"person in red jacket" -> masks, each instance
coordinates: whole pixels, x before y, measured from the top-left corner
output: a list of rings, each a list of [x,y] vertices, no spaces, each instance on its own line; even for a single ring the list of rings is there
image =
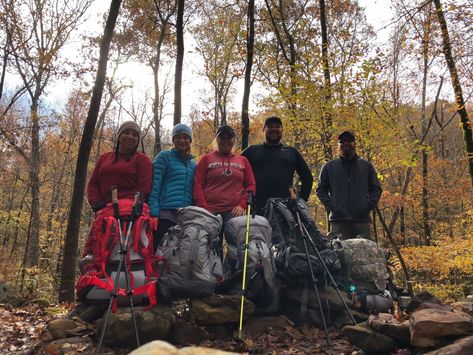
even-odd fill
[[[252,190],[255,194],[256,186],[254,176],[250,165],[248,161],[245,157],[233,153],[233,149],[235,144],[235,131],[229,126],[225,125],[218,128],[216,136],[217,149],[201,157],[196,167],[194,178],[193,195],[195,205],[206,209],[215,214],[221,214],[223,219],[222,232],[225,224],[230,218],[246,214],[248,192]]]
[[[126,121],[119,128],[117,136],[117,143],[115,151],[108,152],[101,155],[97,162],[87,187],[87,198],[93,210],[96,211],[104,207],[107,203],[111,201],[111,190],[116,185],[119,199],[126,198],[133,199],[136,192],[142,192],[145,200],[150,193],[152,181],[152,164],[150,159],[144,154],[137,150],[140,140],[141,130],[138,124],[133,121]]]
[[[143,200],[146,200],[150,192],[152,183],[152,164],[150,159],[143,153],[137,150],[140,140],[141,130],[138,124],[133,121],[126,121],[119,127],[117,135],[117,142],[115,150],[101,155],[97,162],[87,187],[87,198],[94,212],[98,211],[105,207],[111,200],[111,191],[112,187],[117,187],[118,199],[133,199],[137,192],[143,193]],[[92,253],[93,245],[94,225],[93,225],[84,249],[84,255]]]

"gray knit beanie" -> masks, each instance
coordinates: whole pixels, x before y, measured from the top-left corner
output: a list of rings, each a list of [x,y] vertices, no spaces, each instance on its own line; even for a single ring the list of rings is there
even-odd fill
[[[187,135],[190,137],[191,143],[192,141],[192,131],[190,127],[185,124],[181,123],[179,123],[173,127],[172,132],[171,131],[172,138],[177,135],[182,133]]]

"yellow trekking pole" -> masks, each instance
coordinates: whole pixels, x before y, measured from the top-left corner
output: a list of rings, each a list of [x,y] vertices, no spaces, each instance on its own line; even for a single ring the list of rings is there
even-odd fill
[[[249,236],[250,218],[251,211],[251,207],[253,203],[253,191],[248,191],[247,210],[247,217],[246,232],[244,248],[244,253],[243,274],[242,281],[241,300],[240,313],[239,330],[238,332],[240,341],[242,338],[242,330],[243,320],[244,308],[244,304],[246,289],[246,280],[247,264]]]

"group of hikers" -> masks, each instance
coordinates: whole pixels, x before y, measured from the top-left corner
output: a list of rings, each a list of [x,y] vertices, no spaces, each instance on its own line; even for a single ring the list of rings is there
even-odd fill
[[[240,154],[235,153],[236,135],[232,127],[224,125],[217,129],[214,144],[214,150],[202,156],[197,163],[191,153],[192,131],[188,125],[180,123],[172,128],[172,149],[159,152],[152,163],[146,155],[137,150],[141,137],[141,127],[134,121],[126,121],[119,127],[115,150],[102,155],[97,162],[88,184],[87,193],[88,200],[93,210],[98,211],[111,201],[111,189],[116,186],[119,199],[132,199],[136,192],[141,192],[149,205],[149,214],[158,219],[158,227],[152,236],[155,250],[169,228],[177,224],[177,209],[193,205],[201,207],[212,213],[221,215],[223,219],[222,232],[228,219],[246,214],[248,192],[252,191],[256,197],[255,212],[263,216],[266,201],[270,198],[289,198],[289,187],[293,186],[294,172],[298,174],[300,181],[299,197],[307,201],[312,190],[313,176],[301,153],[295,148],[282,144],[283,126],[280,117],[272,116],[265,120],[263,128],[265,139],[264,143],[250,146]],[[370,212],[376,205],[381,196],[382,190],[373,165],[356,154],[356,140],[353,131],[344,131],[338,137],[339,156],[325,164],[321,170],[316,190],[318,197],[329,213],[330,230],[340,234],[346,239],[361,235],[370,239]],[[90,235],[85,247],[84,254],[92,253],[92,239]],[[222,242],[223,232],[219,238]]]

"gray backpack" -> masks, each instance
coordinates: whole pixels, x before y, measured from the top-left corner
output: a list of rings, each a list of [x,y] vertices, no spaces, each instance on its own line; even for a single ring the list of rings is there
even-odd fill
[[[173,298],[196,298],[208,296],[214,292],[217,283],[223,279],[223,273],[221,261],[217,253],[217,247],[219,240],[219,234],[223,220],[220,215],[215,216],[203,208],[192,206],[179,209],[177,219],[178,224],[170,229],[163,239],[161,250],[166,261],[166,266],[160,279],[161,286],[168,287],[170,294]]]
[[[247,265],[247,298],[254,302],[258,307],[263,308],[269,306],[273,301],[275,285],[275,265],[271,248],[272,233],[272,229],[267,219],[261,216],[256,215],[250,219]],[[224,266],[226,278],[230,278],[243,269],[247,220],[247,216],[241,216],[230,219],[226,225],[224,233],[227,244],[227,252],[224,263]],[[241,290],[241,282],[237,285]]]

